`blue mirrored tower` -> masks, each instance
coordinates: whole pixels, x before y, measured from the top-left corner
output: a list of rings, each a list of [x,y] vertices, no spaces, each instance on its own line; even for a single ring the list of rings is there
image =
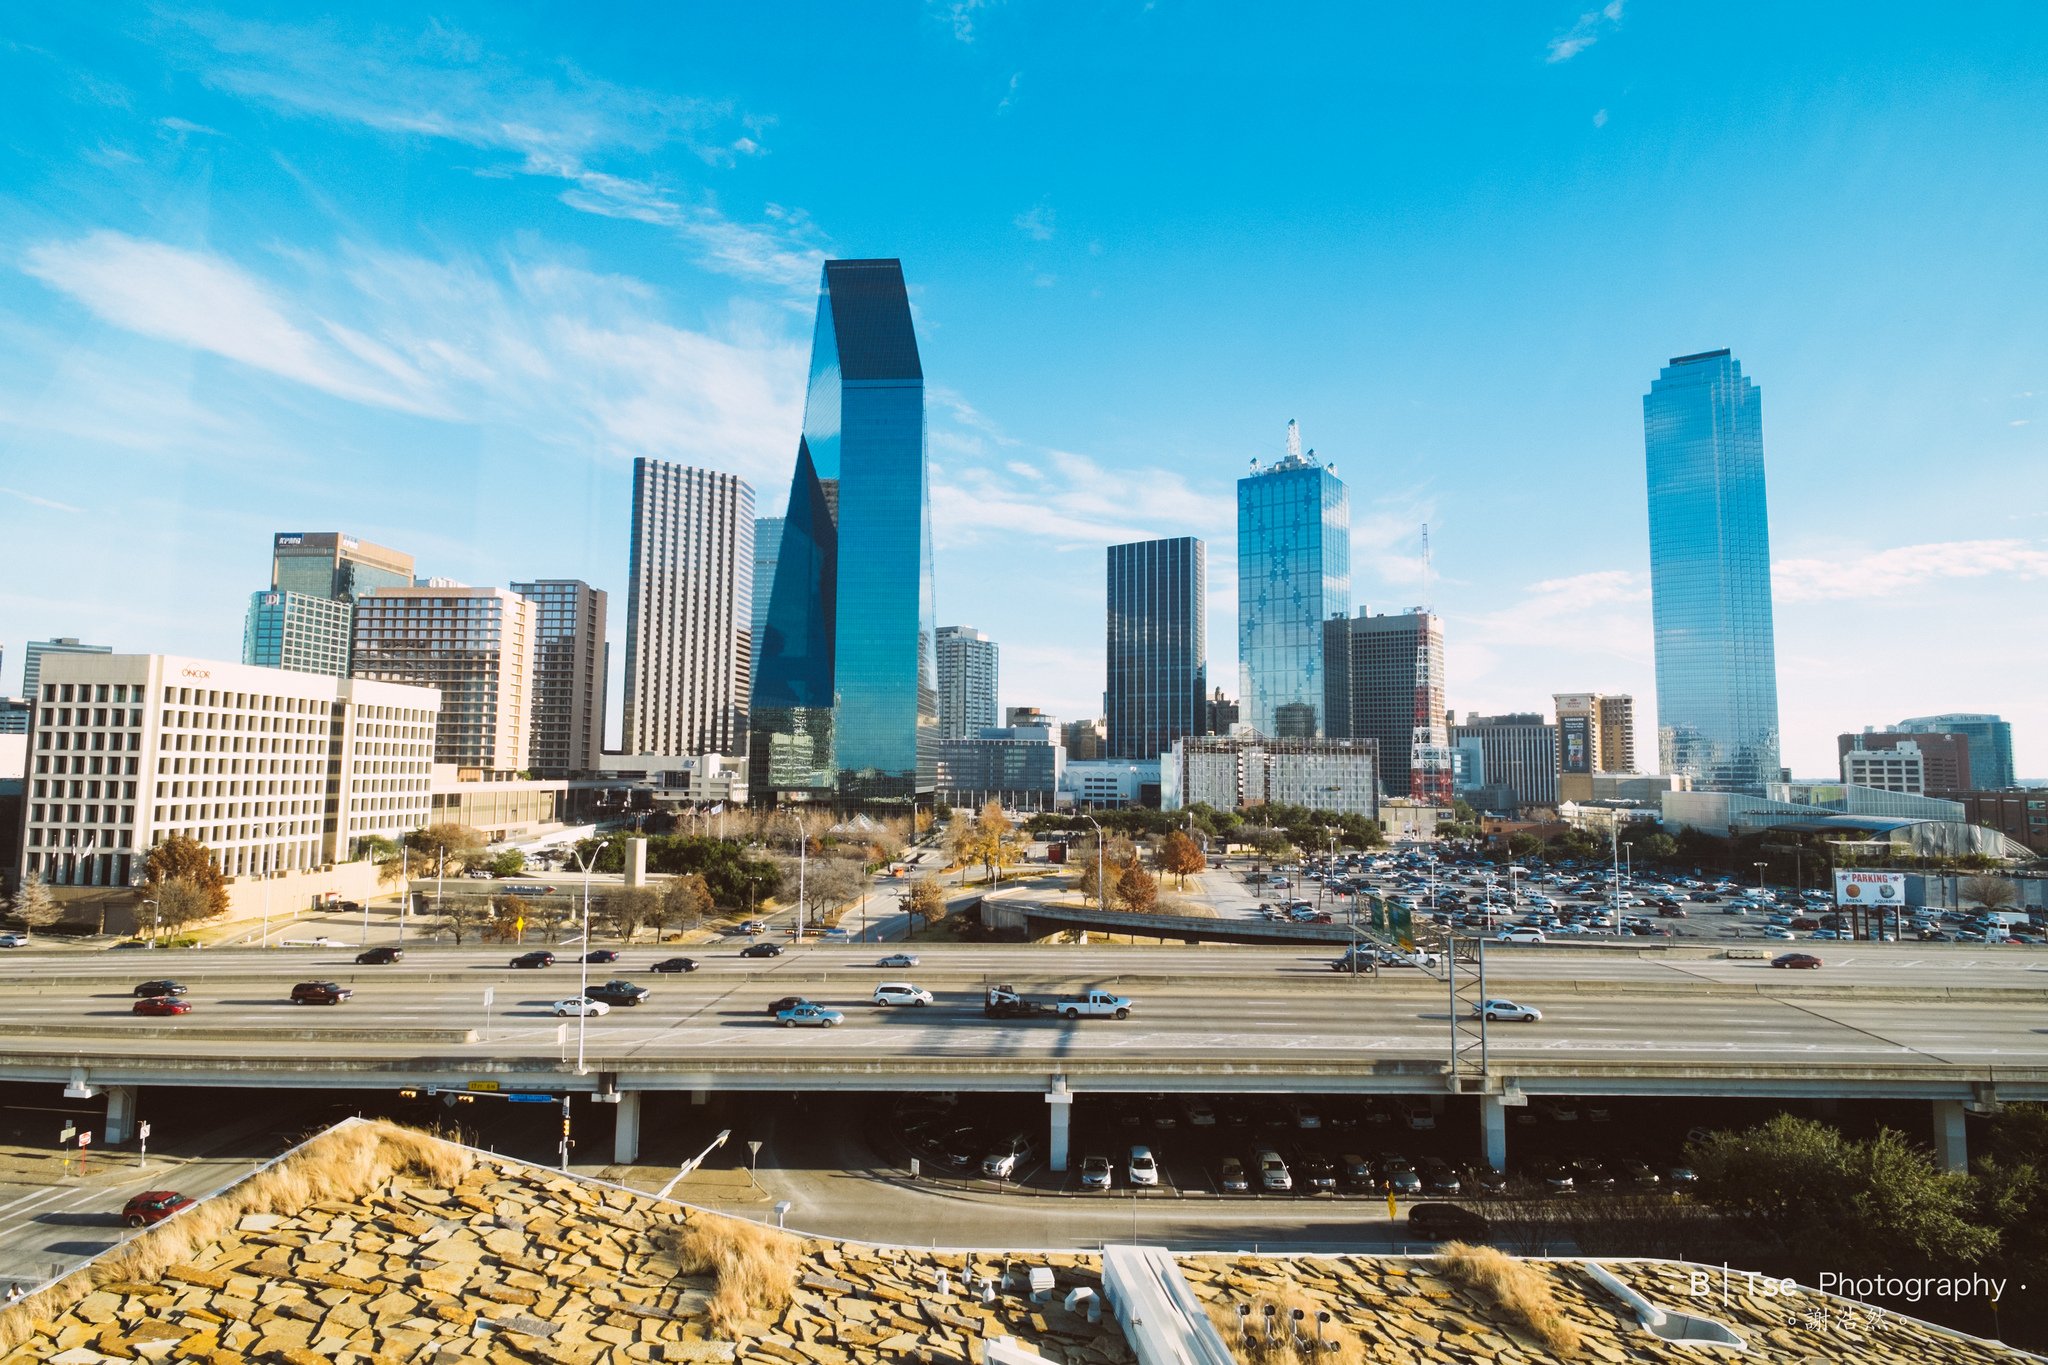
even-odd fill
[[[900,261],[852,260],[824,264],[802,434],[774,573],[754,681],[750,777],[755,799],[836,797],[860,801],[908,801],[934,791],[938,733],[934,599],[923,377]]]
[[[1760,393],[1726,349],[1671,359],[1643,399],[1661,771],[1692,775],[1696,789],[1756,794],[1780,777],[1772,597]]]
[[[1318,738],[1331,734],[1324,714],[1324,621],[1350,614],[1348,493],[1332,468],[1301,452],[1297,426],[1289,421],[1286,457],[1268,467],[1257,466],[1238,483],[1239,661],[1242,718],[1262,735],[1279,738]]]

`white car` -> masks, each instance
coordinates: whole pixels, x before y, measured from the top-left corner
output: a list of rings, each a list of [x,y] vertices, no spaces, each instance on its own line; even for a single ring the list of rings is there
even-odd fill
[[[1540,1021],[1543,1017],[1540,1011],[1533,1007],[1520,1006],[1508,999],[1487,999],[1474,1007],[1474,1013],[1489,1021],[1530,1022]]]
[[[883,957],[877,962],[877,966],[885,968],[916,967],[920,960],[916,954],[905,952],[898,952]]]
[[[1767,925],[1763,931],[1763,936],[1769,939],[1790,940],[1795,938],[1795,934],[1788,928],[1776,925]]]
[[[1159,1183],[1159,1173],[1156,1161],[1150,1147],[1134,1146],[1130,1151],[1127,1167],[1127,1180],[1131,1185],[1156,1187]]]
[[[934,999],[932,993],[907,982],[886,982],[876,985],[873,994],[874,1004],[881,1006],[924,1006],[932,1004]]]
[[[1542,930],[1530,927],[1515,927],[1503,930],[1497,937],[1497,942],[1506,943],[1527,943],[1540,944],[1547,941]]]
[[[610,1012],[610,1006],[603,1001],[580,998],[572,998],[556,1001],[552,1007],[552,1012],[556,1017],[604,1016]]]

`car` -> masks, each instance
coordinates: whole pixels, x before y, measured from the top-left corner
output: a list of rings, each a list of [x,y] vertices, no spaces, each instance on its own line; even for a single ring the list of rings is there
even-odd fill
[[[558,1017],[601,1017],[609,1013],[611,1006],[605,1001],[587,998],[570,998],[555,1002],[551,1008],[554,1015]]]
[[[174,1016],[190,1013],[193,1007],[190,1003],[173,996],[164,995],[144,997],[136,1000],[131,1008],[134,1014],[148,1016]]]
[[[1436,1241],[1458,1240],[1472,1242],[1485,1241],[1491,1234],[1490,1223],[1483,1215],[1455,1204],[1432,1202],[1411,1205],[1408,1214],[1408,1232],[1419,1240]]]
[[[652,967],[652,971],[665,974],[694,972],[699,969],[700,964],[694,959],[689,957],[673,957],[656,962]]]
[[[330,981],[309,981],[296,984],[291,990],[290,1001],[295,1004],[337,1005],[351,998],[352,990]]]
[[[1692,1168],[1684,1166],[1674,1166],[1667,1169],[1665,1173],[1668,1183],[1675,1187],[1689,1187],[1697,1184],[1698,1178],[1696,1173]]]
[[[1243,1162],[1235,1156],[1226,1156],[1220,1162],[1217,1176],[1219,1188],[1225,1193],[1240,1193],[1249,1191],[1249,1180]]]
[[[1354,1153],[1345,1153],[1338,1158],[1338,1164],[1345,1184],[1351,1188],[1369,1190],[1375,1188],[1375,1174],[1370,1162],[1362,1156]]]
[[[1763,931],[1763,936],[1768,939],[1777,940],[1791,940],[1796,937],[1790,929],[1775,925],[1767,925]],[[1922,935],[1923,939],[1928,935]],[[1946,938],[1946,934],[1940,937]]]
[[[1604,1191],[1613,1190],[1617,1183],[1616,1174],[1609,1164],[1593,1157],[1581,1157],[1571,1162],[1570,1166],[1577,1188]]]
[[[538,969],[552,966],[556,959],[552,953],[544,950],[533,950],[510,959],[509,966],[515,969]]]
[[[1022,1133],[1015,1133],[988,1151],[981,1164],[982,1175],[992,1178],[1006,1180],[1012,1177],[1019,1166],[1031,1160],[1036,1154],[1035,1144],[1029,1136]]]
[[[1481,1016],[1488,1021],[1537,1022],[1543,1018],[1542,1012],[1534,1007],[1521,1006],[1509,1000],[1496,998],[1486,1000],[1474,1006],[1474,1014]]]
[[[391,945],[381,945],[363,951],[355,956],[355,963],[359,965],[388,965],[400,962],[404,956],[404,948]]]
[[[1440,1157],[1424,1156],[1417,1163],[1417,1169],[1426,1191],[1432,1194],[1458,1195],[1462,1193],[1462,1181],[1455,1167]]]
[[[1658,1186],[1662,1181],[1657,1171],[1638,1158],[1622,1157],[1610,1163],[1619,1176],[1634,1186],[1645,1188]]]
[[[1292,1177],[1284,1161],[1277,1151],[1271,1148],[1261,1148],[1254,1153],[1254,1163],[1259,1171],[1261,1188],[1268,1191],[1290,1191],[1293,1187]]]
[[[741,950],[739,957],[755,959],[779,957],[785,952],[782,946],[772,942],[753,943]]]
[[[1112,1188],[1113,1178],[1113,1166],[1108,1157],[1101,1155],[1090,1155],[1083,1158],[1080,1168],[1079,1183],[1082,1190],[1108,1190]]]
[[[162,979],[142,982],[133,988],[132,994],[139,998],[146,998],[184,995],[188,991],[186,986],[174,980]]]
[[[1545,934],[1539,929],[1525,926],[1517,926],[1505,929],[1498,935],[1496,941],[1502,943],[1540,944],[1546,942]]]
[[[1313,1105],[1306,1103],[1298,1103],[1292,1106],[1291,1113],[1294,1127],[1303,1130],[1317,1130],[1321,1128],[1322,1122],[1319,1110]]]
[[[917,954],[905,952],[897,952],[885,956],[879,959],[875,965],[881,968],[905,968],[919,966],[920,960]]]
[[[758,919],[750,919],[739,924],[739,931],[746,934],[757,934],[766,932],[767,926],[766,921]]]
[[[831,1028],[843,1022],[844,1015],[839,1011],[808,1003],[777,1013],[776,1017],[783,1027],[806,1027]]]
[[[1509,1183],[1506,1173],[1484,1162],[1466,1164],[1463,1173],[1463,1179],[1481,1193],[1488,1195],[1500,1195],[1506,1193]]]
[[[1530,1178],[1554,1193],[1572,1192],[1576,1189],[1573,1172],[1570,1167],[1554,1161],[1538,1160],[1527,1167]]]
[[[1422,1181],[1412,1162],[1407,1158],[1396,1153],[1381,1153],[1376,1162],[1383,1187],[1397,1193],[1421,1193]]]
[[[1159,1169],[1154,1155],[1148,1146],[1135,1146],[1130,1149],[1127,1165],[1127,1183],[1133,1186],[1156,1187],[1160,1182]]]
[[[877,985],[873,992],[873,1002],[879,1006],[925,1006],[933,1003],[934,998],[931,992],[908,982],[885,982]]]
[[[651,995],[650,990],[623,979],[611,979],[600,985],[588,987],[585,992],[585,998],[612,1006],[636,1006],[644,1003]]]
[[[20,948],[29,946],[29,940],[27,936],[13,933],[0,934],[0,948]]]
[[[161,1190],[138,1194],[130,1198],[122,1207],[121,1218],[129,1227],[138,1228],[154,1224],[195,1205],[196,1201],[176,1191]]]
[[[1807,953],[1793,952],[1782,954],[1772,960],[1770,966],[1774,968],[1787,969],[1819,969],[1823,964],[1819,957]]]
[[[1577,1105],[1568,1099],[1546,1097],[1535,1100],[1535,1107],[1542,1117],[1553,1122],[1576,1122],[1580,1116]]]
[[[766,1008],[766,1013],[772,1016],[777,1016],[786,1011],[809,1006],[813,1003],[803,996],[792,995],[780,998],[770,1003]]]
[[[602,949],[596,949],[588,952],[582,957],[583,962],[593,964],[605,964],[614,963],[620,960],[620,955],[616,950]]]
[[[1183,1109],[1190,1125],[1196,1127],[1214,1127],[1217,1123],[1216,1110],[1207,1102],[1200,1099],[1189,1099],[1184,1102]]]
[[[1436,1126],[1434,1111],[1427,1100],[1416,1096],[1399,1096],[1392,1102],[1406,1127],[1414,1131],[1433,1130]]]

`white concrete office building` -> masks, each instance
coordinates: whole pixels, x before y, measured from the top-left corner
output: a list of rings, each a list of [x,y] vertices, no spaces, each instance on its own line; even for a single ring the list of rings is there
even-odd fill
[[[160,839],[178,833],[206,845],[228,878],[306,871],[353,859],[368,836],[396,838],[427,823],[438,694],[430,689],[175,656],[63,654],[44,658],[29,743],[21,874],[36,873],[55,886],[126,887],[139,877],[143,854]]]
[[[1369,739],[1276,739],[1253,735],[1240,737],[1189,737],[1178,740],[1161,762],[1161,805],[1166,811],[1201,804],[1221,811],[1267,805],[1297,806],[1337,814],[1353,814],[1377,820],[1380,809],[1377,741]]]
[[[641,457],[635,459],[621,749],[631,755],[745,754],[754,653],[755,538],[754,492],[736,476]]]

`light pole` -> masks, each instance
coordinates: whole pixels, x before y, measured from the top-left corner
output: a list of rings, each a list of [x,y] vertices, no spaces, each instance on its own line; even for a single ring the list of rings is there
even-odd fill
[[[1084,812],[1083,817],[1095,828],[1098,847],[1098,879],[1097,884],[1099,908],[1106,910],[1105,859],[1105,839],[1101,827],[1092,815]]]
[[[806,869],[808,836],[801,814],[795,810],[791,810],[792,817],[797,827],[799,850],[799,883],[797,905],[796,943],[800,947],[803,941],[805,924]]]
[[[1632,862],[1632,842],[1624,842],[1622,846],[1624,850],[1624,884],[1632,890],[1633,883]]]
[[[1753,865],[1757,870],[1759,879],[1758,886],[1760,898],[1766,894],[1765,879],[1765,871],[1768,865],[1766,861],[1758,860]]]
[[[580,957],[581,1000],[587,1001],[589,954],[590,900],[590,876],[591,866],[600,850],[594,848],[587,856],[571,855],[576,857],[583,881],[582,942]],[[585,1046],[587,1027],[586,1007],[579,1005],[578,1020],[577,1075],[586,1074],[585,1059]],[[567,1158],[566,1147],[567,1140],[568,1099],[564,1096],[564,1170]]]
[[[142,905],[154,907],[153,926],[150,944],[152,951],[157,945],[157,940],[160,934],[160,901],[153,899],[146,898],[141,901]]]

